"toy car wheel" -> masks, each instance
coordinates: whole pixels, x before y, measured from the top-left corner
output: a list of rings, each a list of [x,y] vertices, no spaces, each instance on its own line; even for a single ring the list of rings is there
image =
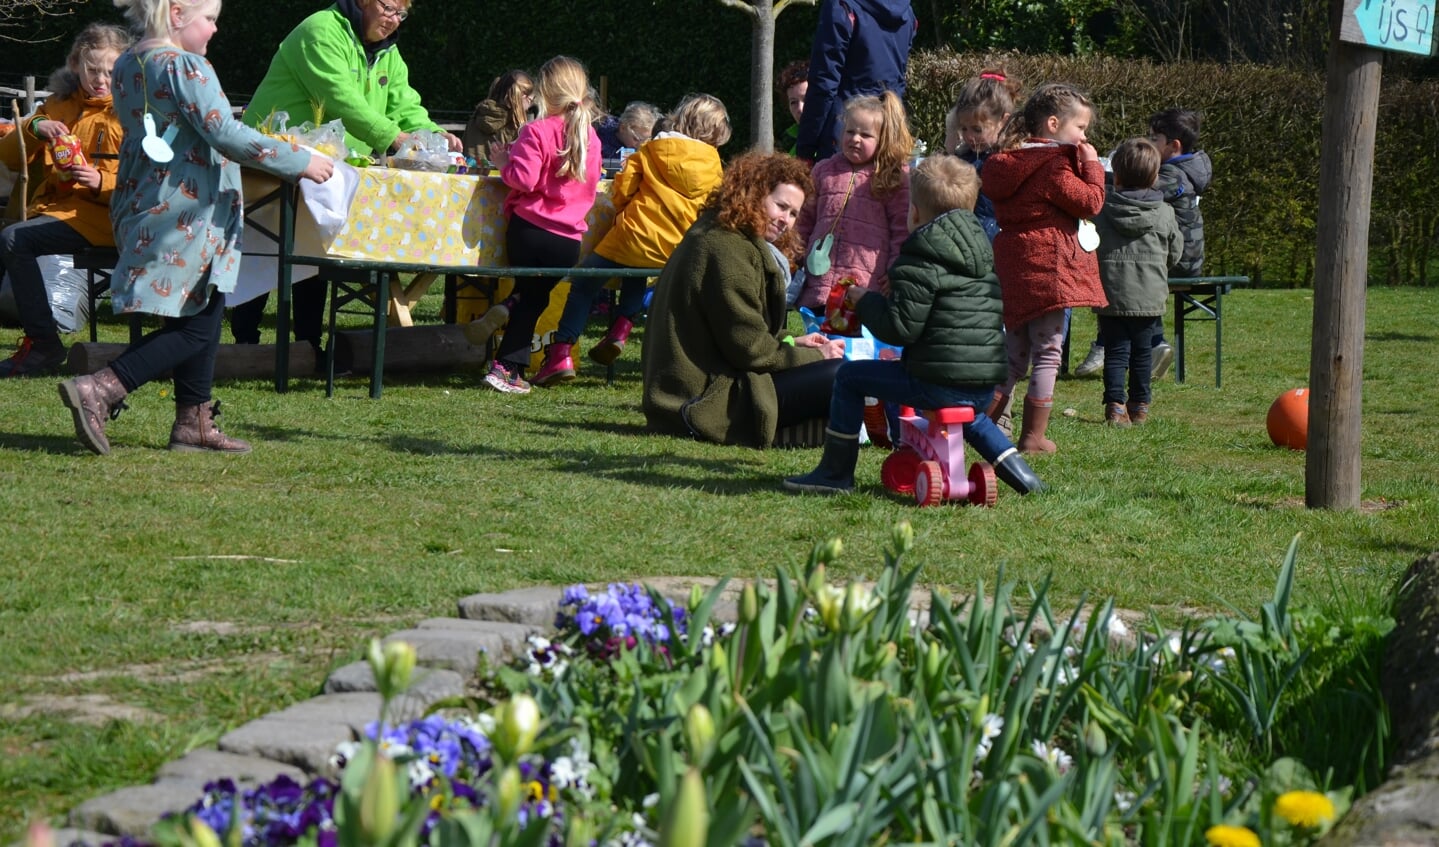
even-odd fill
[[[968,479],[970,487],[968,502],[973,505],[988,507],[993,507],[997,500],[997,478],[991,465],[986,462],[975,462],[970,467],[968,474]]]
[[[881,482],[888,491],[898,494],[912,494],[914,490],[914,483],[920,460],[919,454],[911,448],[902,447],[886,457],[882,465],[881,474]]]
[[[944,484],[943,471],[939,463],[934,461],[924,461],[919,464],[916,474],[915,485],[915,495],[917,503],[920,507],[936,506],[942,503],[944,499]]]

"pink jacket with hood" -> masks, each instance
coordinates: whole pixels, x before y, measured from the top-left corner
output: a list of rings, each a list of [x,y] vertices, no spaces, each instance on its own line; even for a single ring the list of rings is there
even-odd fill
[[[909,202],[908,173],[898,189],[882,198],[871,191],[874,163],[855,168],[839,153],[814,166],[812,174],[816,187],[815,196],[808,199],[798,219],[797,228],[806,245],[806,253],[834,227],[834,241],[830,254],[831,270],[822,276],[807,278],[796,304],[822,316],[827,296],[833,284],[841,278],[852,277],[862,286],[877,290],[877,281],[886,274],[908,235],[907,219]]]

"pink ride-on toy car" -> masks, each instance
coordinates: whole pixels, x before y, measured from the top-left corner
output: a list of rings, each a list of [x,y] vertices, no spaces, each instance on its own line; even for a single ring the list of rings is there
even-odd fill
[[[900,407],[902,445],[884,460],[881,473],[882,482],[889,491],[900,494],[913,493],[919,506],[938,505],[945,500],[959,500],[975,505],[994,506],[997,496],[997,476],[989,463],[981,461],[971,464],[967,476],[964,471],[965,449],[963,426],[974,420],[974,410],[969,407],[953,407],[919,412],[909,407]]]

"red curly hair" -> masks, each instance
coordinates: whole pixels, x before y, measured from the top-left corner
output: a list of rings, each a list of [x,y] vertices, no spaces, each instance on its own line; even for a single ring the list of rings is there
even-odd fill
[[[815,191],[809,168],[797,159],[786,154],[752,151],[739,156],[726,167],[721,185],[707,199],[703,210],[715,210],[717,224],[722,228],[763,239],[768,223],[764,213],[764,201],[777,186],[787,183],[796,186],[809,198]],[[803,245],[797,232],[791,227],[774,243],[793,261],[802,254]]]

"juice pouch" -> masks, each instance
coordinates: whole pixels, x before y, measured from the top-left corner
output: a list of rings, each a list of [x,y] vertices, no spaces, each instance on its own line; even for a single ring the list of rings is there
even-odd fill
[[[83,152],[82,145],[76,136],[68,134],[57,137],[51,141],[51,148],[52,156],[58,173],[62,181],[69,182],[75,179],[73,168],[77,166],[85,166],[89,164]]]
[[[826,303],[825,318],[820,331],[832,335],[856,337],[860,335],[861,325],[857,317],[856,310],[846,305],[844,298],[849,288],[857,284],[856,279],[849,277],[843,277],[833,284],[829,292]]]

